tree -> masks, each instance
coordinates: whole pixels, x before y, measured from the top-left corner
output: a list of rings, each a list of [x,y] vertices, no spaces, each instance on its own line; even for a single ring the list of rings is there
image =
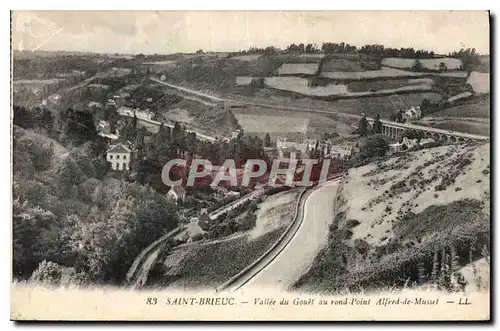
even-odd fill
[[[364,113],[359,121],[358,129],[358,133],[362,136],[365,136],[368,132],[368,123],[365,115]]]
[[[416,72],[421,72],[425,70],[425,69],[421,62],[417,59],[414,63],[412,67],[411,66],[411,71]]]
[[[61,114],[61,118],[63,122],[63,134],[64,138],[76,144],[82,144],[88,141],[94,141],[97,136],[97,131],[94,122],[93,115],[89,112],[82,111],[69,108]]]
[[[146,154],[146,148],[145,141],[146,129],[143,127],[138,130],[137,131],[136,138],[134,144],[135,149],[136,147],[137,152],[137,156],[139,159],[145,156]]]
[[[92,159],[92,163],[94,167],[95,171],[95,178],[100,179],[101,179],[105,176],[107,172],[111,170],[111,165],[110,163],[106,161],[105,155],[101,155]]]
[[[412,129],[405,129],[402,135],[402,137],[406,137],[409,139],[417,139],[417,141],[419,141],[424,138],[425,138],[425,134],[423,131]]]
[[[59,285],[62,277],[62,268],[56,263],[49,261],[43,260],[38,266],[38,267],[33,273],[30,278],[30,281],[43,285]]]
[[[55,180],[57,184],[61,194],[63,196],[73,193],[73,188],[82,182],[84,178],[84,174],[73,159],[67,156],[60,164],[56,172]]]
[[[378,114],[376,114],[375,119],[373,124],[372,133],[377,134],[382,133],[382,124],[380,120],[380,115]]]
[[[361,148],[360,153],[363,159],[368,159],[374,157],[380,157],[385,156],[389,149],[389,142],[386,136],[381,134],[377,134],[369,137]]]
[[[53,125],[53,118],[52,114],[48,109],[44,108],[35,108],[35,110],[33,120],[36,126],[38,126],[38,127],[46,130],[46,132],[50,133],[52,129]]]
[[[428,111],[431,107],[431,101],[429,99],[425,98],[424,98],[421,103],[420,107],[423,112],[426,111]]]
[[[264,140],[264,147],[270,147],[271,145],[270,137],[269,133],[266,133]]]
[[[120,141],[125,142],[129,141],[130,142],[135,142],[137,134],[137,122],[138,122],[137,118],[134,112],[134,117],[126,121],[125,125],[121,128],[119,137]]]
[[[25,205],[18,202],[13,204],[13,230],[13,271],[14,275],[24,277],[29,277],[43,259],[47,258],[52,260],[53,256],[50,254],[54,251],[50,246],[55,246],[61,248],[65,247],[62,242],[60,246],[51,244],[50,239],[58,238],[60,235],[52,236],[46,236],[50,228],[54,229],[53,233],[57,234],[59,229],[57,218],[55,214],[39,207],[29,208]]]
[[[26,108],[22,106],[14,105],[13,110],[13,123],[20,126],[24,128],[33,128],[34,124],[34,120],[31,112],[26,109]]]
[[[13,141],[14,157],[15,164],[19,166],[14,168],[15,173],[24,171],[22,165],[25,164],[30,168],[32,167],[36,170],[47,170],[50,168],[53,151],[53,143],[45,143],[39,139],[28,137],[27,136],[20,139],[15,138]],[[27,161],[30,164],[26,164]]]

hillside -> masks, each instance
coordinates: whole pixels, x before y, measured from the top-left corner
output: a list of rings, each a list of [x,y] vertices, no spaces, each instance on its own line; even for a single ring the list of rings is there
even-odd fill
[[[54,139],[40,129],[26,129],[13,125],[13,276],[16,281],[30,280],[53,285],[62,285],[62,273],[68,274],[71,282],[76,285],[103,284],[115,284],[121,281],[134,258],[150,241],[177,226],[177,215],[172,204],[150,187],[127,182],[118,174],[109,172],[109,165],[99,153],[95,142],[87,142],[81,145],[75,145],[66,141]]]
[[[455,112],[462,113],[461,107],[472,114],[477,107],[483,109],[481,104],[484,99],[484,94],[489,94],[489,73],[478,65],[470,66],[467,71],[462,65],[462,60],[455,58],[394,58],[356,53],[343,54],[339,53],[308,53],[293,51],[276,51],[278,52],[224,57],[205,54],[181,58],[169,62],[168,70],[158,71],[158,75],[165,74],[166,81],[175,84],[196,89],[203,92],[250,102],[264,102],[279,105],[291,105],[306,104],[310,107],[357,115],[364,113],[370,116],[378,114],[384,119],[388,119],[398,110],[422,105],[425,117],[441,118],[444,112],[455,117]],[[485,126],[471,125],[458,119],[430,120],[430,126],[461,130],[465,132],[487,134],[489,129]],[[465,92],[472,92],[472,97],[451,103],[446,100]],[[276,110],[271,109],[267,115],[276,116]],[[417,60],[422,64],[422,68],[414,68]],[[432,107],[424,109],[423,105],[432,102]],[[488,103],[484,109],[488,114],[490,109]]]
[[[337,214],[330,227],[330,238],[328,247],[317,257],[314,266],[297,284],[298,289],[306,291],[337,292],[348,290],[359,290],[368,291],[382,288],[437,285],[440,289],[451,290],[455,288],[460,267],[472,268],[470,263],[489,257],[490,213],[489,209],[490,189],[490,144],[481,144],[444,146],[407,153],[396,157],[390,157],[362,167],[350,169],[343,183],[340,196],[336,202]]]
[[[296,187],[287,191],[269,195],[263,201],[258,204],[258,209],[253,212],[255,221],[251,226],[227,236],[216,239],[204,239],[200,241],[186,243],[160,253],[156,261],[156,265],[150,272],[146,285],[154,288],[185,289],[195,289],[204,288],[211,289],[222,284],[249,265],[270,248],[279,238],[293,219],[299,191]],[[234,217],[236,221],[245,214]]]

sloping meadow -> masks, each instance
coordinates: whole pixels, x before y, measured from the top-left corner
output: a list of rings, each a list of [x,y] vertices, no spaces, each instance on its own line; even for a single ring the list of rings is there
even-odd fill
[[[339,210],[330,228],[330,239],[328,247],[317,257],[314,266],[296,285],[302,290],[326,292],[359,291],[363,292],[390,288],[417,287],[433,287],[439,290],[452,291],[459,289],[460,270],[480,259],[489,259],[490,241],[490,188],[489,175],[490,171],[489,144],[444,146],[412,152],[372,163],[366,166],[350,169],[342,188],[342,192],[337,203]],[[474,277],[465,281],[479,288],[487,280]]]

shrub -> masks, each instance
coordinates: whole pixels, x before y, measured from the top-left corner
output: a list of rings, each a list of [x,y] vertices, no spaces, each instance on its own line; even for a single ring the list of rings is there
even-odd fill
[[[193,242],[198,241],[202,239],[203,239],[203,234],[199,233],[194,235],[191,238]]]
[[[361,148],[360,152],[362,159],[367,159],[375,157],[384,157],[389,150],[389,140],[385,135],[377,134],[369,137],[365,143]]]
[[[370,246],[365,240],[357,238],[354,242],[354,246],[356,251],[360,254],[364,256],[368,251],[370,248]]]
[[[341,238],[344,240],[348,240],[352,237],[353,233],[351,230],[345,229],[341,232]]]
[[[30,281],[43,284],[50,285],[57,285],[60,283],[62,276],[62,271],[60,266],[56,263],[49,261],[43,260],[38,266],[31,276]]]
[[[346,228],[350,229],[351,228],[352,228],[360,224],[360,222],[358,220],[354,219],[350,219],[346,221]]]

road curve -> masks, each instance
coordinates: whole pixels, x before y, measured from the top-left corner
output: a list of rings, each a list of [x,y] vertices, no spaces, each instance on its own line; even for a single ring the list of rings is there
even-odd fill
[[[261,260],[240,278],[224,290],[232,292],[239,291],[243,292],[248,289],[261,289],[269,288],[286,291],[308,270],[317,254],[327,242],[328,236],[328,227],[333,218],[333,204],[338,185],[338,178],[326,183],[314,190],[308,192],[301,201],[297,216],[301,221],[295,223],[293,227],[272,253]]]

